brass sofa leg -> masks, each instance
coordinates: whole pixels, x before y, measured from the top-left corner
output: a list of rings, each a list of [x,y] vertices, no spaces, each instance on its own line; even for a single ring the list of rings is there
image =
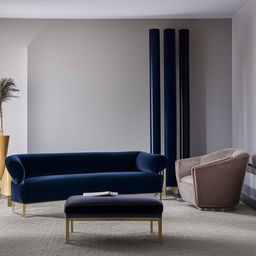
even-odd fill
[[[15,204],[12,200],[12,211],[14,214],[14,210]]]
[[[18,214],[25,218],[26,218],[26,204],[22,204],[22,213],[20,214],[21,213],[16,213]],[[15,202],[13,201],[11,201],[12,208],[12,212],[15,213]]]
[[[70,219],[66,218],[66,238],[65,243],[69,243],[69,220]]]
[[[164,169],[163,174],[163,181],[162,196],[165,197],[166,197],[166,193],[167,195],[166,190],[167,188],[166,183],[167,179],[166,174],[166,169]]]
[[[158,242],[161,243],[163,242],[162,231],[162,217],[159,221],[158,219]]]
[[[23,208],[22,217],[26,218],[26,204],[22,204],[23,207],[21,208]]]
[[[10,207],[12,206],[11,196],[7,196],[7,206]]]

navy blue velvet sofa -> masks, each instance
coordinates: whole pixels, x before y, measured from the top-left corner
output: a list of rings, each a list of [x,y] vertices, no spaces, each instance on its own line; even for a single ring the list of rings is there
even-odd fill
[[[70,196],[75,195],[80,195],[84,192],[107,191],[116,191],[121,194],[144,193],[158,193],[162,192],[162,178],[161,171],[167,167],[167,160],[165,156],[141,152],[121,152],[99,153],[61,153],[39,154],[27,154],[13,155],[6,158],[6,166],[9,172],[12,177],[11,192],[12,201],[25,204],[48,201],[65,200]]]

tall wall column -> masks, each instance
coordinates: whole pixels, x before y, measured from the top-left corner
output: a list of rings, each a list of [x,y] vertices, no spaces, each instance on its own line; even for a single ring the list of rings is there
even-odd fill
[[[149,45],[150,67],[150,149],[151,153],[161,154],[161,127],[160,92],[160,33],[159,29],[150,29],[149,34]]]
[[[190,157],[190,97],[189,74],[189,30],[185,29],[179,30],[179,62],[180,84],[180,158],[186,158]]]
[[[177,121],[176,92],[176,70],[175,35],[175,29],[165,29],[164,32],[164,131],[165,155],[169,161],[169,165],[166,171],[166,185],[170,187],[176,187],[177,183],[175,173],[175,162],[177,158]]]

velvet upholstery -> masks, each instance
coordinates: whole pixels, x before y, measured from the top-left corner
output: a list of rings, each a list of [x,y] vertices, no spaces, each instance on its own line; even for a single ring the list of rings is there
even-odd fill
[[[164,156],[142,152],[110,152],[105,153],[74,153],[30,154],[15,155],[7,157],[6,162],[6,166],[13,180],[11,187],[13,201],[24,203],[30,203],[59,200],[66,200],[69,196],[82,194],[84,192],[106,191],[107,190],[119,192],[121,194],[144,193],[160,193],[162,190],[162,176],[160,172],[167,166],[167,160]]]
[[[73,196],[68,198],[65,204],[64,210],[67,218],[90,218],[94,218],[99,217],[103,218],[112,217],[154,217],[159,218],[162,216],[163,208],[163,204],[158,198],[150,196],[140,196],[122,195],[117,196],[109,196],[95,197]]]
[[[167,167],[167,159],[165,156],[156,154],[151,154],[143,152],[142,152],[138,154],[136,161],[136,167],[137,169],[142,171],[151,173],[152,171],[156,173],[158,173]]]
[[[234,208],[239,202],[243,182],[247,166],[249,155],[244,151],[237,149],[225,149],[206,155],[198,157],[183,159],[176,161],[176,176],[177,178],[179,191],[183,199],[187,202],[199,208]]]

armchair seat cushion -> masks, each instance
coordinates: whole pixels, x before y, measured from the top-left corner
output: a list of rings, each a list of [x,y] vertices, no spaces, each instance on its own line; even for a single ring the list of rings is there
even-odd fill
[[[189,202],[191,204],[195,205],[196,203],[196,199],[194,191],[193,177],[190,175],[182,178],[179,183],[179,191],[182,196],[183,200],[186,199],[185,201]]]
[[[73,174],[51,175],[34,177],[26,179],[24,183],[17,185],[13,183],[12,186],[12,200],[19,202],[21,190],[23,191],[23,202],[25,203],[40,202],[56,200],[64,200],[73,195],[80,195],[84,192],[109,191],[115,191],[121,194],[144,193],[150,193],[153,191],[160,192],[162,191],[158,191],[162,183],[162,176],[152,172],[148,173],[139,171],[129,171],[123,172],[111,172],[93,173]]]
[[[182,182],[193,185],[193,179],[192,175],[189,175],[184,177],[181,179],[181,183]]]

